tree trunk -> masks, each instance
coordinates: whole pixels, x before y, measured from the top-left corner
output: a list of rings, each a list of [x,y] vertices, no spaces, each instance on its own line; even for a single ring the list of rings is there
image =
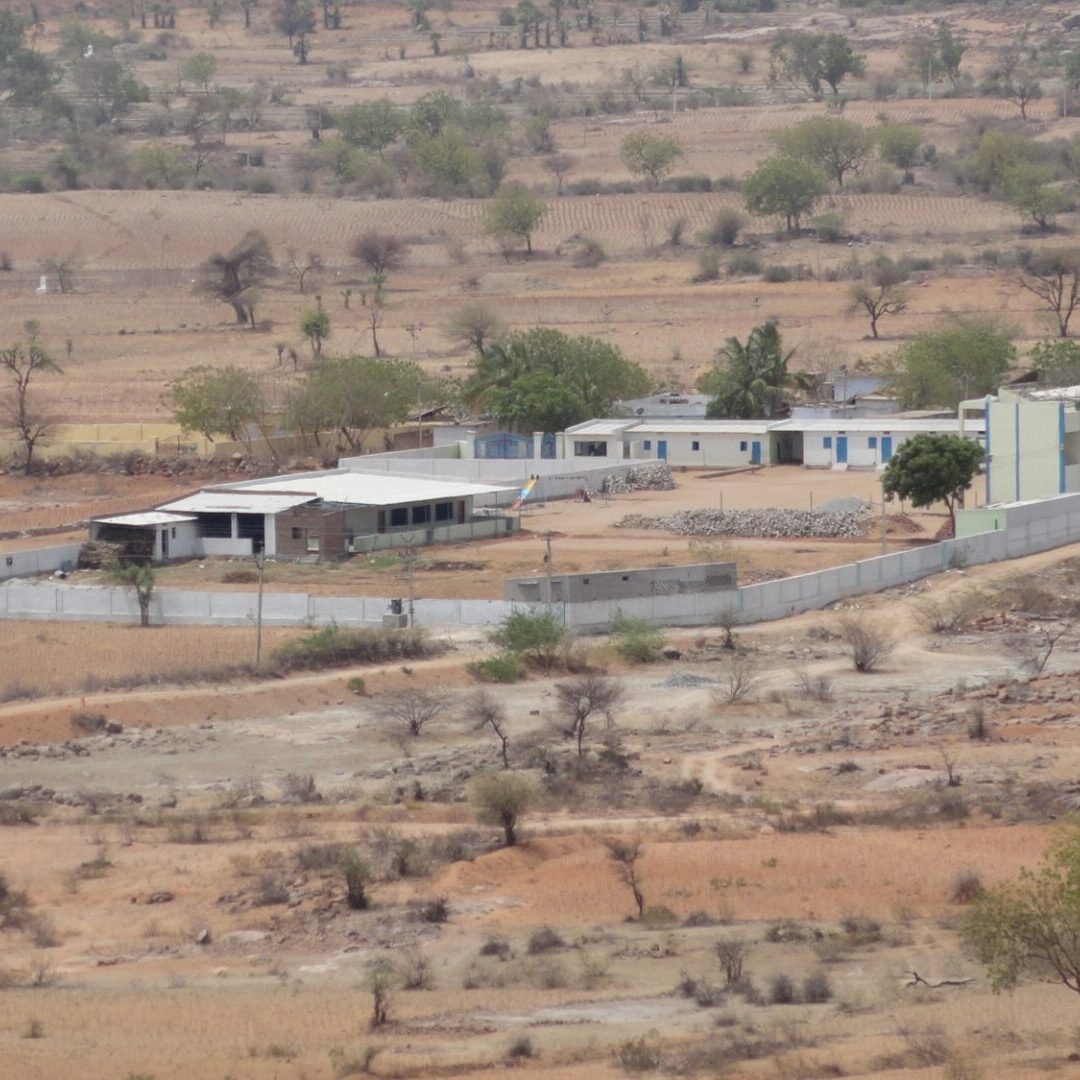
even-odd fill
[[[505,737],[501,735],[501,755],[504,767],[509,770],[510,766],[508,752],[508,748],[509,740]]]
[[[236,322],[240,324],[246,324],[248,321],[248,311],[244,304],[239,300],[231,300],[230,298],[229,302],[233,308],[236,316]]]
[[[878,340],[879,336],[877,327],[878,317],[879,317],[873,310],[870,314],[870,320],[873,340]]]
[[[507,847],[516,845],[516,819],[514,815],[510,813],[504,813],[502,823],[504,831],[505,844]]]

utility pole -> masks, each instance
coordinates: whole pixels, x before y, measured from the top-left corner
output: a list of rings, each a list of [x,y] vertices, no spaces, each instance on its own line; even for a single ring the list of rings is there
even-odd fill
[[[254,560],[259,572],[257,600],[256,625],[255,667],[259,669],[261,658],[262,632],[262,622],[264,579],[266,560],[265,553],[260,553],[254,556]]]
[[[405,551],[403,558],[407,590],[407,625],[411,630],[414,626],[414,590],[413,567],[415,557],[411,536],[405,545]]]
[[[880,527],[881,533],[881,555],[887,554],[887,528],[886,505],[885,483],[884,474],[882,476],[882,492],[881,490],[882,506],[881,523]]]
[[[547,590],[547,609],[549,616],[553,613],[553,566],[552,543],[552,532],[547,532],[544,537],[546,548],[545,560],[546,564]]]

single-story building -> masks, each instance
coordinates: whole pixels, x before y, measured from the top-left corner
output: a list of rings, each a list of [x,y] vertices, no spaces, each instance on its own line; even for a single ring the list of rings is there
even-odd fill
[[[330,559],[408,544],[418,545],[504,535],[521,527],[518,518],[508,513],[518,488],[440,479],[367,474],[340,469],[272,477],[207,488],[145,512],[92,520],[91,539],[125,543],[134,555],[161,561],[184,557],[264,555],[282,559]]]
[[[504,599],[528,604],[625,600],[638,598],[734,590],[737,586],[736,564],[732,562],[713,563],[589,572],[545,575],[505,579]]]

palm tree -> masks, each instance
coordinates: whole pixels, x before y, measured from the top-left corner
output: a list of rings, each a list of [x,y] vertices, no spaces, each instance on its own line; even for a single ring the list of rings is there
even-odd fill
[[[706,415],[711,418],[752,419],[776,417],[787,408],[786,389],[793,379],[786,367],[794,351],[783,352],[780,334],[775,323],[767,322],[752,330],[745,343],[732,336],[718,352],[716,367],[701,380],[701,390],[713,394]]]

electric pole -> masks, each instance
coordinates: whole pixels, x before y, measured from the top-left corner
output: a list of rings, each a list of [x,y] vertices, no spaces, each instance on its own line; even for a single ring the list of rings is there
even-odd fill
[[[260,553],[253,557],[259,573],[257,598],[256,627],[255,664],[256,669],[260,667],[262,638],[262,622],[264,579],[266,560],[265,553]]]
[[[407,591],[407,625],[411,630],[414,626],[414,591],[413,568],[415,557],[411,538],[406,544],[403,560]]]
[[[553,613],[553,566],[552,543],[552,532],[547,532],[544,537],[546,548],[545,560],[546,564],[547,590],[547,609],[549,616]]]

